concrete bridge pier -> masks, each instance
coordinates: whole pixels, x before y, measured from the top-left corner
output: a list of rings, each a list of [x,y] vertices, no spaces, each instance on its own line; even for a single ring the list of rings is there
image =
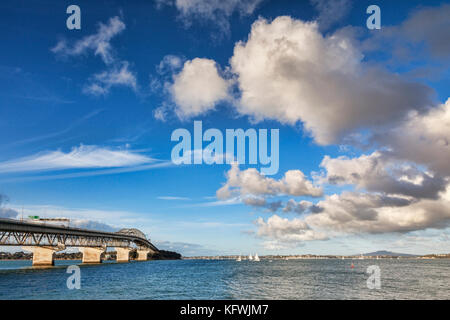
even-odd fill
[[[129,262],[129,254],[131,250],[130,248],[125,248],[117,247],[115,248],[117,253],[116,256],[116,262]]]
[[[148,259],[148,254],[154,252],[151,250],[146,249],[142,250],[137,250],[137,261],[147,261]]]
[[[101,254],[106,250],[105,248],[97,247],[80,247],[79,249],[82,254],[82,263],[87,264],[98,264],[102,262],[101,259]]]
[[[64,250],[66,248],[63,246],[41,246],[43,247],[35,246],[26,246],[21,249],[32,252],[33,256],[32,261],[32,266],[53,266],[54,264],[54,253],[58,251]]]

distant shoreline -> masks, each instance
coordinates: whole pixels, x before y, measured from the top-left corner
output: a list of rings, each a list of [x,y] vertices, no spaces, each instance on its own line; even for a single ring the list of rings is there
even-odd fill
[[[353,255],[349,256],[333,255],[315,255],[311,254],[301,255],[270,255],[260,256],[260,260],[296,260],[327,259],[350,260],[358,260],[397,259],[416,259],[420,260],[435,259],[450,259],[450,253],[445,254],[412,255],[403,254],[375,255]],[[162,251],[163,254],[159,256],[154,256],[152,260],[233,260],[237,260],[240,256],[242,261],[248,261],[247,256],[231,255],[205,256],[199,256],[185,257],[173,252]],[[0,261],[15,261],[32,260],[32,253],[18,252],[12,253],[6,252],[0,252]],[[82,260],[82,254],[79,252],[75,253],[59,253],[55,254],[54,260],[62,261],[73,260]],[[103,259],[105,261],[115,261],[115,252],[113,251],[108,253]],[[130,255],[131,260],[136,257]]]
[[[431,254],[429,255],[383,255],[373,256],[359,255],[349,256],[327,255],[287,255],[273,256],[275,255],[262,256],[258,257],[262,260],[297,260],[320,259],[327,259],[350,260],[364,260],[391,259],[425,259],[450,259],[450,254]],[[229,256],[203,256],[183,257],[182,260],[236,260],[240,256],[231,255]],[[241,261],[247,261],[250,259],[241,256]]]
[[[15,261],[32,260],[33,254],[20,251],[15,253],[7,252],[0,252],[0,261]],[[149,260],[177,260],[182,259],[182,256],[178,253],[170,251],[160,250],[160,251],[151,255]],[[53,260],[82,260],[82,252],[74,252],[70,253],[64,252],[62,253],[55,253]],[[112,261],[116,260],[116,251],[110,251],[102,254],[102,261]],[[136,251],[130,251],[130,260],[134,260],[138,257]]]

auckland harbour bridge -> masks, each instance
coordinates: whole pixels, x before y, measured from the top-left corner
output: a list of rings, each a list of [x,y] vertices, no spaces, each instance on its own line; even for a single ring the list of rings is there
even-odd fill
[[[101,263],[101,255],[109,247],[115,248],[117,255],[117,262],[128,262],[130,250],[137,249],[137,260],[143,261],[148,259],[148,254],[158,252],[158,250],[146,237],[142,232],[136,229],[123,229],[116,232],[107,232],[54,225],[31,222],[25,222],[17,220],[7,219],[0,219],[0,246],[21,246],[24,250],[33,252],[33,266],[50,266],[54,264],[54,253],[65,249],[69,247],[77,247],[83,255],[82,260],[83,263]]]

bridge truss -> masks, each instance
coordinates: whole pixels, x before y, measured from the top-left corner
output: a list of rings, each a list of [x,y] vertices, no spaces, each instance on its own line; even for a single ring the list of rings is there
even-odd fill
[[[0,246],[51,246],[80,247],[117,247],[130,248],[135,247],[139,249],[150,249],[156,252],[159,250],[140,232],[129,233],[113,232],[106,232],[75,228],[36,223],[7,219],[0,219]]]

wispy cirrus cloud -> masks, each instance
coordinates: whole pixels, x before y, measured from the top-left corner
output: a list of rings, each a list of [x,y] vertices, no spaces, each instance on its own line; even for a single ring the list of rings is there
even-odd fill
[[[176,8],[179,13],[179,17],[188,28],[194,21],[203,22],[213,21],[222,34],[228,35],[230,31],[230,25],[229,18],[236,13],[242,16],[248,16],[252,14],[263,1],[264,0],[229,0],[225,1],[217,0],[155,0],[156,4],[158,8],[165,6],[172,6]]]
[[[210,201],[206,202],[198,203],[190,205],[186,205],[185,207],[211,207],[224,206],[241,204],[242,203],[240,197],[235,197],[230,199],[222,200]]]
[[[450,13],[450,4],[443,4],[440,6],[422,6],[411,11],[407,19],[398,25],[388,26],[384,26],[384,32],[374,34],[364,42],[364,47],[369,50],[388,52],[392,51],[393,56],[395,56],[397,61],[402,63],[424,59],[424,57],[439,61],[440,63],[444,62],[447,66],[450,58],[450,43],[448,40],[450,36],[450,21],[448,17]],[[443,71],[446,69],[440,66],[439,70]]]
[[[132,167],[156,162],[157,160],[139,153],[124,149],[115,149],[90,145],[81,145],[78,147],[74,147],[68,152],[64,152],[60,150],[43,152],[26,157],[0,162],[0,173],[10,173],[52,171],[72,169],[88,169],[109,168]]]
[[[100,56],[104,63],[109,64],[115,61],[113,50],[110,41],[111,43],[112,38],[124,31],[126,27],[119,17],[115,16],[115,17],[110,18],[107,24],[99,23],[97,33],[84,37],[81,39],[76,41],[72,44],[68,44],[67,40],[61,40],[50,50],[55,53],[64,56],[76,56],[85,55],[90,51],[96,55]]]
[[[20,140],[15,141],[5,145],[1,146],[2,149],[8,147],[22,145],[50,139],[56,138],[68,133],[79,126],[86,121],[96,116],[105,110],[103,109],[95,109],[87,114],[67,125],[66,125],[64,129],[57,131],[47,133],[40,135],[35,135],[31,137]]]
[[[349,12],[352,5],[351,0],[310,0],[310,2],[315,8],[319,14],[317,18],[321,30],[325,30],[332,26],[338,22],[346,16]]]
[[[170,200],[168,201],[177,200],[181,200],[185,201],[186,200],[190,200],[190,198],[188,197],[171,196],[170,196],[158,196],[157,199],[164,200]]]
[[[135,93],[137,90],[137,82],[135,73],[129,69],[129,63],[126,61],[122,61],[121,63],[109,69],[93,75],[89,81],[89,84],[84,87],[83,90],[84,93],[94,95],[96,96],[107,95],[112,87],[123,86],[131,88]]]
[[[83,93],[95,96],[103,96],[107,95],[112,87],[123,86],[131,88],[135,93],[137,90],[137,81],[135,72],[130,70],[128,61],[118,59],[111,44],[112,39],[126,29],[126,24],[118,17],[116,16],[109,19],[108,24],[99,23],[98,29],[96,33],[84,37],[76,41],[72,44],[68,44],[67,40],[60,40],[51,50],[54,54],[64,57],[75,57],[87,55],[92,52],[95,56],[99,56],[103,62],[108,67],[103,71],[95,74],[90,77],[87,84],[83,88]]]
[[[68,173],[41,175],[23,176],[1,179],[1,183],[18,182],[34,181],[51,180],[55,180],[75,178],[96,176],[103,175],[121,174],[122,173],[142,171],[168,167],[173,166],[173,163],[170,161],[160,161],[153,163],[128,167],[121,167],[109,169],[89,170]]]
[[[48,86],[48,83],[45,79],[45,75],[32,72],[30,70],[19,67],[3,65],[0,65],[0,81],[2,81],[2,85],[0,89],[0,97],[17,100],[22,100],[28,103],[32,102],[39,103],[44,103],[53,105],[68,104],[72,104],[76,101],[64,96],[61,96],[59,92],[55,92],[52,88]]]

